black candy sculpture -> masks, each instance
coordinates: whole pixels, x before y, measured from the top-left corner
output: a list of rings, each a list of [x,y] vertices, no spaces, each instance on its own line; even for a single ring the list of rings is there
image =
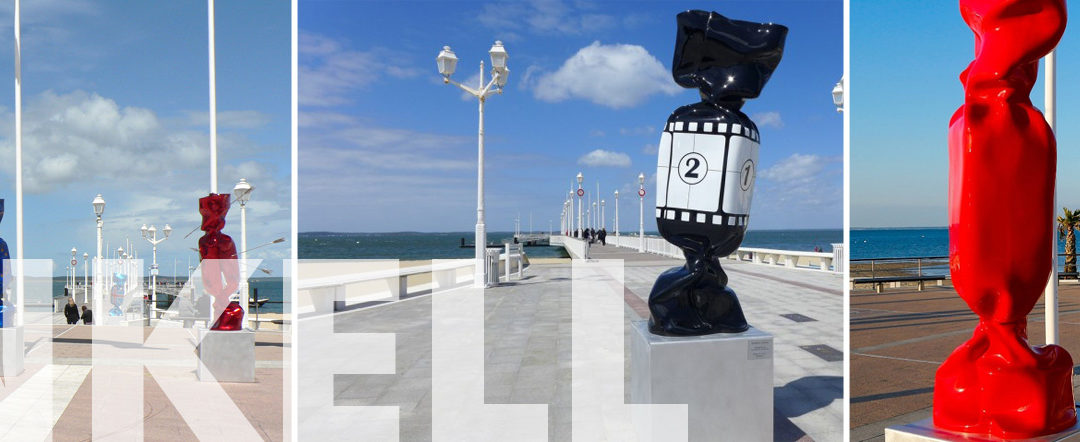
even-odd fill
[[[651,332],[660,335],[699,335],[743,332],[749,328],[736,295],[727,285],[728,280],[718,260],[736,251],[745,236],[754,183],[760,137],[755,123],[739,110],[746,100],[758,96],[782,57],[787,28],[776,24],[763,24],[729,19],[715,12],[693,10],[677,14],[678,27],[672,71],[675,81],[682,87],[700,89],[702,101],[676,109],[670,116],[662,134],[658,154],[656,218],[659,232],[664,238],[684,251],[686,265],[666,270],[655,282],[649,298]]]

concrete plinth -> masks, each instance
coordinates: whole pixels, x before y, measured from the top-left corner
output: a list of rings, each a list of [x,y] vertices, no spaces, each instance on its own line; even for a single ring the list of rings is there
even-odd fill
[[[689,441],[764,441],[773,439],[773,336],[754,328],[740,334],[717,334],[693,337],[667,337],[650,334],[646,320],[632,323],[631,342],[631,403],[688,404]]]
[[[951,431],[937,428],[933,424],[931,417],[923,420],[901,426],[885,428],[885,441],[890,442],[917,442],[940,441],[959,441],[972,442],[993,441],[1000,440],[991,438],[987,435],[983,435]],[[1024,440],[1037,442],[1070,441],[1080,441],[1080,423],[1062,432]]]
[[[18,376],[24,371],[24,358],[25,350],[24,329],[21,325],[16,327],[6,327],[0,328],[0,358],[0,376]]]
[[[255,358],[254,352],[255,338],[255,332],[250,330],[232,331],[216,331],[203,328],[199,328],[198,365],[197,373],[200,380],[205,381],[230,382],[255,382],[254,372]]]

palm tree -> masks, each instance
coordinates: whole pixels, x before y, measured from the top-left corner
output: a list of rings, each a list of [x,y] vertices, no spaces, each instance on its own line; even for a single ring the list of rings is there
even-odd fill
[[[1057,219],[1059,235],[1065,235],[1065,250],[1066,258],[1064,272],[1069,273],[1073,273],[1077,272],[1076,239],[1075,229],[1080,228],[1080,210],[1073,211],[1063,207],[1064,216],[1058,216]]]

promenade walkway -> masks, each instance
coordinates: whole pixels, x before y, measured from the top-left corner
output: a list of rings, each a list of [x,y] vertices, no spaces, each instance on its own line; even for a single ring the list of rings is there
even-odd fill
[[[937,368],[957,346],[970,338],[978,320],[951,286],[928,288],[922,292],[909,288],[886,289],[881,295],[864,290],[851,292],[851,441],[883,441],[885,427],[921,420],[931,416],[934,379]],[[1080,286],[1075,282],[1063,282],[1059,287],[1059,335],[1062,344],[1077,361],[1080,354]],[[1028,336],[1030,345],[1041,345],[1045,343],[1044,305],[1040,301],[1028,317]],[[1080,397],[1080,380],[1073,371],[1074,396]]]
[[[7,417],[0,424],[0,440],[42,440],[39,432],[50,427],[52,440],[90,440],[95,410],[91,392],[96,369],[114,370],[118,367],[143,367],[143,433],[147,440],[193,441],[198,439],[190,424],[182,416],[173,400],[191,400],[193,395],[169,397],[159,382],[173,382],[186,388],[199,383],[195,375],[196,359],[194,348],[196,338],[194,329],[137,327],[148,341],[143,345],[104,340],[94,341],[91,325],[27,325],[25,370],[20,376],[0,377],[0,413]],[[255,383],[219,383],[225,395],[217,398],[232,401],[239,413],[235,417],[247,420],[257,436],[265,440],[283,440],[283,392],[288,354],[287,336],[280,332],[256,332],[256,354]],[[54,415],[16,418],[32,408],[46,385],[51,385]],[[146,358],[147,351],[159,354],[172,349],[177,358]],[[219,422],[212,426],[242,426],[243,422]],[[94,359],[94,351],[108,351],[109,357]],[[109,407],[114,411],[124,407],[118,402],[111,402]],[[42,369],[51,366],[51,372]]]
[[[775,335],[775,440],[839,441],[844,431],[842,415],[843,280],[840,274],[725,261],[732,288],[738,293],[750,324]],[[571,261],[564,262],[532,265],[523,278],[485,290],[485,403],[548,404],[548,433],[551,441],[571,440]],[[396,333],[396,373],[392,375],[335,375],[334,405],[399,405],[401,441],[431,441],[431,296],[417,296],[405,300],[337,313],[334,328],[337,333]],[[624,259],[625,273],[626,370],[629,371],[629,323],[649,317],[646,300],[657,275],[683,261],[639,253],[631,249],[596,246],[591,251],[593,259]]]

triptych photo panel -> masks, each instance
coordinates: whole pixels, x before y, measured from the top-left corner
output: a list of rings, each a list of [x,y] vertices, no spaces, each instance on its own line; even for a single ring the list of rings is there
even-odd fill
[[[1080,38],[1070,32],[1066,0],[959,0],[948,2],[845,0],[672,1],[482,0],[185,0],[154,2],[83,0],[13,0],[0,8],[1,67],[14,79],[0,93],[0,156],[0,324],[0,440],[415,441],[913,441],[1080,440],[1076,396],[1080,327],[1076,237],[1080,222],[1071,107]]]

